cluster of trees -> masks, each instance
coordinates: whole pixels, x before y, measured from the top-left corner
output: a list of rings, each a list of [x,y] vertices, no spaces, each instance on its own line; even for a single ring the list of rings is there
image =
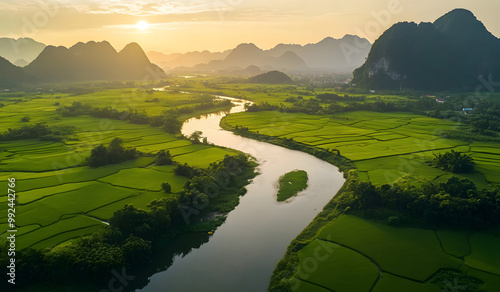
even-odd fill
[[[97,167],[105,165],[118,163],[129,160],[135,159],[141,153],[135,149],[137,148],[125,148],[122,146],[123,140],[119,138],[115,138],[110,142],[109,146],[104,145],[100,145],[91,150],[91,155],[87,159],[87,164],[92,167]]]
[[[172,165],[174,162],[170,153],[169,150],[160,150],[156,155],[155,160],[155,164],[159,166],[166,165]]]
[[[155,247],[189,230],[186,226],[186,222],[180,210],[185,204],[192,205],[191,196],[197,194],[214,197],[206,186],[217,184],[218,177],[225,177],[224,182],[219,183],[220,188],[218,196],[210,202],[210,206],[200,210],[194,217],[203,215],[214,210],[228,211],[226,202],[241,195],[248,180],[254,173],[254,166],[245,155],[226,156],[223,161],[211,164],[208,169],[197,169],[198,173],[186,183],[184,191],[151,202],[147,211],[128,205],[114,213],[107,226],[98,232],[68,244],[49,250],[24,249],[16,252],[16,277],[23,280],[15,283],[20,289],[35,283],[39,284],[44,282],[61,284],[66,283],[75,285],[79,283],[96,285],[106,288],[113,270],[121,271],[124,266],[130,271],[137,265],[151,260],[152,252]],[[0,245],[0,264],[7,267],[10,261],[6,248]],[[0,289],[8,290],[8,282],[3,280],[0,284]]]
[[[0,141],[8,141],[28,139],[39,139],[43,141],[60,141],[69,135],[73,134],[76,129],[74,126],[61,125],[63,126],[50,126],[45,122],[38,122],[33,125],[24,125],[17,129],[8,128],[8,130],[0,134]]]
[[[448,171],[455,173],[471,173],[474,168],[474,163],[472,157],[453,150],[443,153],[434,154],[434,166],[443,170]]]
[[[473,113],[467,116],[466,122],[472,126],[474,130],[480,131],[481,133],[486,134],[492,135],[491,131],[492,132],[500,132],[500,102],[491,99],[489,100],[482,100],[474,109]]]
[[[203,132],[201,131],[194,131],[193,133],[189,135],[188,139],[194,144],[208,144],[208,139],[207,137],[203,137]]]
[[[317,99],[319,98],[310,99],[306,100],[302,99],[298,99],[290,106],[286,106],[282,104],[276,105],[272,105],[266,102],[258,104],[246,105],[246,110],[250,112],[267,111],[272,111],[289,112],[293,113],[298,112],[310,114],[332,114],[340,112],[361,111],[390,112],[398,112],[400,111],[411,112],[419,114],[426,114],[427,111],[439,105],[434,100],[427,98],[422,98],[412,99],[396,102],[387,102],[380,100],[373,102],[360,102],[355,100],[362,98],[363,97],[349,97],[350,102],[346,104],[347,97],[339,97],[340,100],[346,98],[344,101],[336,101],[334,97],[330,100],[329,98]],[[326,96],[335,96],[335,94],[325,94]],[[319,103],[329,103],[325,106],[323,106]]]
[[[347,193],[340,202],[340,207],[359,216],[377,220],[381,220],[393,224],[415,224],[433,228],[443,227],[481,229],[500,225],[500,189],[478,191],[473,182],[465,178],[452,177],[448,181],[437,184],[426,182],[419,186],[410,180],[406,179],[390,185],[386,184],[379,186],[373,185],[369,182],[361,182],[355,179],[351,180],[348,186]]]
[[[154,127],[162,127],[165,132],[173,134],[179,134],[182,126],[182,121],[179,120],[179,116],[183,114],[191,114],[200,111],[223,107],[231,107],[231,103],[229,100],[217,101],[206,102],[193,106],[187,106],[175,109],[168,110],[157,116],[148,116],[145,111],[131,110],[121,111],[114,109],[110,106],[102,107],[94,107],[89,104],[77,101],[73,102],[71,105],[61,106],[56,111],[66,117],[69,117],[83,115],[89,115],[100,118],[107,118],[127,121],[136,124],[148,124]],[[206,98],[200,97],[204,100]]]

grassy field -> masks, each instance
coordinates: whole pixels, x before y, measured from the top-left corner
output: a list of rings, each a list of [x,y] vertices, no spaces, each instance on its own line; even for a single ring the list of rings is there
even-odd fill
[[[285,174],[279,178],[278,185],[277,201],[280,202],[285,201],[297,195],[301,191],[307,188],[307,184],[308,178],[307,172],[300,170],[296,170]]]
[[[187,94],[176,90],[147,92],[141,88],[100,90],[82,95],[63,93],[27,94],[20,98],[1,97],[1,102],[5,105],[0,112],[0,127],[1,131],[43,121],[52,126],[70,125],[76,127],[76,132],[63,142],[41,141],[37,139],[0,142],[0,186],[6,190],[7,178],[16,178],[17,184],[16,188],[18,199],[16,223],[19,231],[18,247],[46,248],[95,231],[118,210],[128,204],[145,209],[150,201],[167,196],[161,189],[161,184],[166,181],[171,185],[173,194],[180,191],[187,179],[174,174],[172,166],[154,166],[154,154],[160,150],[169,150],[175,161],[199,167],[207,167],[210,163],[220,160],[227,154],[236,154],[234,150],[217,148],[207,145],[194,145],[188,141],[164,132],[160,128],[89,116],[63,117],[55,111],[59,105],[69,105],[75,101],[83,101],[95,107],[111,106],[119,110],[134,109],[152,116],[160,114],[165,110],[198,105],[207,100],[200,94]],[[82,165],[94,147],[108,143],[116,137],[122,138],[124,147],[134,147],[146,155],[127,162],[94,168]],[[3,193],[0,197],[0,222],[7,222],[7,196]],[[0,245],[5,241],[7,224],[0,224]],[[28,123],[20,121],[25,116],[31,117]],[[190,117],[183,114],[182,119]]]
[[[348,112],[329,116],[313,115],[298,113],[258,112],[254,113],[241,113],[229,115],[225,121],[230,125],[247,127],[251,131],[266,135],[289,139],[323,149],[338,150],[341,154],[355,163],[360,178],[375,184],[392,183],[406,175],[438,181],[450,174],[429,165],[435,154],[452,150],[470,154],[476,162],[475,173],[461,175],[472,179],[480,188],[487,188],[500,182],[500,145],[493,143],[466,142],[457,140],[444,139],[439,136],[440,131],[451,129],[460,129],[463,125],[450,121],[436,119],[405,113]]]
[[[198,77],[182,80],[178,80],[178,89],[193,92],[209,92],[221,95],[236,97],[246,99],[255,102],[266,102],[277,105],[281,104],[290,105],[293,103],[288,99],[301,97],[304,101],[316,96],[316,94],[333,93],[343,96],[345,94],[339,91],[338,88],[312,88],[302,85],[281,85],[259,84],[253,84],[245,83],[244,80],[231,80],[227,78]],[[378,101],[382,101],[386,102],[404,100],[408,98],[401,95],[367,94],[363,94],[349,93],[348,95],[352,97],[364,97],[366,103],[372,103]]]
[[[498,265],[500,253],[497,248],[500,239],[487,234],[475,233],[470,237],[460,231],[438,231],[409,228],[396,228],[344,214],[324,227],[316,238],[298,252],[300,267],[295,276],[297,287],[292,291],[307,291],[309,285],[313,285],[335,291],[443,291],[438,288],[448,283],[436,283],[432,276],[440,271],[453,270],[469,271],[468,275],[479,275],[478,278],[487,279],[488,275],[494,279],[487,280],[488,285],[499,280]],[[463,259],[463,253],[468,251],[460,248],[472,246],[472,254]],[[455,245],[458,256],[450,255],[450,245]],[[442,247],[440,242],[451,240],[446,248]],[[486,286],[480,287],[485,291],[496,291]],[[309,284],[301,287],[304,280]]]

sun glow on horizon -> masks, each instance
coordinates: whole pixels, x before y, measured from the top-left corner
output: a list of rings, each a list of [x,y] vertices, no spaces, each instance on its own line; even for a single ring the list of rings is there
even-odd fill
[[[144,30],[148,29],[149,25],[148,22],[144,21],[139,21],[136,25],[137,28],[144,31]]]

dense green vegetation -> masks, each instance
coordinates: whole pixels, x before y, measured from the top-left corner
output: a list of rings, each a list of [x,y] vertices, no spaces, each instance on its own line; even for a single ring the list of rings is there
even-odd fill
[[[87,159],[87,164],[92,167],[96,167],[123,162],[123,161],[132,160],[137,158],[138,153],[136,148],[129,148],[127,149],[122,146],[123,140],[117,137],[112,140],[108,146],[100,145],[95,148],[91,150],[91,154]]]
[[[444,170],[453,172],[454,173],[468,173],[472,172],[474,167],[474,163],[472,157],[462,153],[451,150],[450,152],[435,154],[435,166]]]
[[[471,230],[486,230],[500,226],[500,189],[478,191],[474,183],[466,178],[460,179],[456,177],[452,177],[446,181],[438,184],[426,183],[415,186],[412,181],[399,181],[391,185],[385,184],[377,187],[368,182],[360,182],[355,179],[350,179],[342,199],[339,203],[338,207],[358,216],[395,225],[415,225],[436,228],[463,228]]]
[[[277,199],[278,202],[285,201],[297,195],[301,191],[307,188],[307,183],[308,179],[307,172],[300,170],[296,170],[285,174],[279,178],[278,184],[278,188]]]
[[[20,128],[14,129],[10,128],[6,131],[0,134],[0,141],[9,141],[31,139],[38,139],[42,141],[60,141],[67,137],[75,132],[75,126],[67,126],[63,125],[59,126],[50,126],[45,122],[39,122],[33,125],[25,125]],[[28,120],[22,122],[30,122]]]

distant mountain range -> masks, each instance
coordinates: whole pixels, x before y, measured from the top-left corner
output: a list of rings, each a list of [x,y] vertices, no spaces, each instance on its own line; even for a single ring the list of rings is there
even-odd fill
[[[164,77],[166,76],[163,70],[151,63],[141,47],[136,43],[129,44],[122,50],[118,53],[107,41],[99,42],[92,41],[87,43],[78,43],[70,48],[63,47],[47,46],[33,62],[22,69],[36,81],[43,82],[66,82],[100,80],[142,80],[145,76]]]
[[[190,67],[194,66],[198,64],[207,63],[214,60],[223,60],[232,50],[228,50],[223,52],[217,52],[213,53],[208,51],[204,51],[200,52],[199,51],[184,53],[165,54],[158,52],[152,51],[147,53],[147,55],[151,61],[159,66],[164,69],[169,70],[178,67]]]
[[[230,72],[245,73],[250,70],[249,75],[257,73],[255,69],[264,70],[281,70],[287,72],[309,72],[316,71],[342,73],[349,73],[363,64],[370,50],[371,46],[368,40],[357,37],[359,36],[346,35],[342,39],[326,38],[318,43],[304,45],[280,44],[269,50],[263,50],[251,43],[240,44],[234,49],[220,53],[211,53],[207,51],[182,54],[165,55],[157,52],[149,52],[148,55],[153,62],[160,64],[165,70],[199,72]]]
[[[27,65],[35,59],[43,50],[47,46],[44,44],[36,41],[30,38],[21,38],[17,39],[9,38],[0,38],[0,56],[6,59],[11,63],[22,67]]]
[[[353,83],[366,88],[377,89],[389,89],[410,88],[424,90],[474,90],[480,83],[480,76],[487,80],[490,75],[500,77],[500,40],[491,34],[482,23],[470,11],[463,9],[456,9],[439,18],[433,23],[420,23],[406,22],[395,24],[385,32],[374,44],[364,65],[354,71]]]

